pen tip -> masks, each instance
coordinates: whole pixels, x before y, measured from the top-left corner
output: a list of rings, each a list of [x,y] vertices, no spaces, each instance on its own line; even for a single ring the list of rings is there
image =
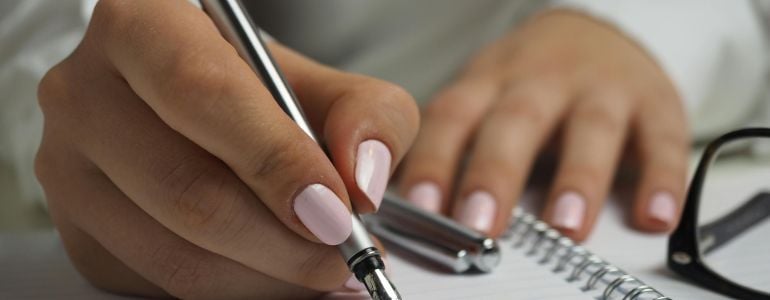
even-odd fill
[[[382,269],[375,269],[363,277],[363,282],[372,298],[376,300],[400,300],[402,299],[395,287]]]

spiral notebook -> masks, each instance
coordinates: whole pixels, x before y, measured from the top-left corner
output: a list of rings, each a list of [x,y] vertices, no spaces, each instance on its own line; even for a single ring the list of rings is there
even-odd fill
[[[393,277],[404,299],[589,299],[658,300],[671,299],[658,290],[611,263],[606,261],[565,237],[531,214],[517,210],[514,216],[515,220],[506,233],[498,240],[503,259],[501,265],[490,274],[452,274],[408,258],[392,255]],[[359,299],[351,296],[342,297],[338,295],[328,299]]]

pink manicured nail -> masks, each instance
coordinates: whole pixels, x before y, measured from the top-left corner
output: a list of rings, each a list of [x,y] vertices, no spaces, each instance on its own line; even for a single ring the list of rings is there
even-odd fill
[[[582,225],[586,209],[586,201],[581,195],[575,192],[566,192],[557,199],[555,207],[555,212],[553,216],[552,223],[557,228],[575,231],[579,230]]]
[[[308,186],[295,198],[293,207],[298,217],[301,221],[319,240],[329,245],[337,245],[346,240],[351,233],[352,229],[352,220],[350,211],[335,194],[328,188],[321,184],[313,184]]]
[[[441,193],[438,185],[430,182],[423,182],[413,186],[407,194],[407,199],[417,206],[427,211],[438,213],[440,211],[441,205]]]
[[[673,223],[676,216],[676,203],[673,197],[670,193],[664,192],[656,192],[652,197],[648,208],[648,212],[651,217],[656,220],[669,226]]]
[[[470,194],[466,200],[461,211],[458,212],[458,220],[463,224],[479,231],[484,232],[489,231],[492,227],[495,215],[496,215],[496,202],[490,193],[482,191],[477,191]]]
[[[349,289],[358,291],[362,291],[366,290],[366,288],[364,284],[359,281],[358,280],[355,276],[355,274],[352,274],[349,278],[344,284],[345,287]]]
[[[356,182],[358,186],[367,196],[376,209],[379,208],[389,179],[391,162],[391,154],[388,148],[382,142],[375,140],[368,140],[363,142],[358,146],[356,168],[355,172]]]

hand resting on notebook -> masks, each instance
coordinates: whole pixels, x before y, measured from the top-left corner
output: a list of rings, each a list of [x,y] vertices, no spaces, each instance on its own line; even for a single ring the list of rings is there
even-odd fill
[[[476,229],[496,235],[503,232],[536,157],[548,145],[556,145],[558,164],[543,215],[544,220],[578,241],[587,237],[605,200],[622,156],[626,154],[641,168],[633,208],[629,215],[636,227],[648,231],[666,232],[676,225],[685,192],[689,136],[682,103],[666,74],[644,50],[611,26],[574,12],[563,10],[552,10],[536,15],[478,53],[448,86],[438,93],[425,109],[420,133],[404,164],[400,188],[402,194],[421,207],[447,214]]]

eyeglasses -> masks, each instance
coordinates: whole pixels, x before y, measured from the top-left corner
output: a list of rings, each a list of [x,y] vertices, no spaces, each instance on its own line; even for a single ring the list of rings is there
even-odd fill
[[[709,144],[705,149],[690,185],[681,221],[670,237],[668,251],[668,265],[671,270],[703,287],[727,296],[743,299],[770,299],[770,128],[748,128],[727,133]]]

